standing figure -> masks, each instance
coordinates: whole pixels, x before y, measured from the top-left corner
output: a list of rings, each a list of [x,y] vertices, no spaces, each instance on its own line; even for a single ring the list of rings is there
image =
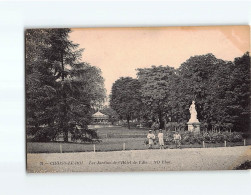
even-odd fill
[[[179,147],[177,148],[181,148],[181,137],[179,133],[180,132],[175,132],[175,134],[173,135],[176,148]]]
[[[189,109],[190,113],[190,118],[189,122],[199,122],[197,118],[197,112],[195,106],[195,101],[192,101],[192,104],[191,104]]]
[[[149,130],[149,132],[147,136],[148,140],[149,147],[147,148],[151,149],[154,143],[155,136],[152,132],[152,130]]]
[[[162,132],[162,129],[159,129],[159,131],[158,135],[159,141],[160,149],[164,149],[164,136]]]

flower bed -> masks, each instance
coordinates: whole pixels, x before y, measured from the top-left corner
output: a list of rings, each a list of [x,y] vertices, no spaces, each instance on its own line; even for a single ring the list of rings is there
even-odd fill
[[[238,132],[208,132],[194,133],[187,131],[181,131],[180,134],[182,139],[181,140],[182,145],[195,144],[202,144],[204,140],[204,143],[212,144],[228,142],[234,143],[241,142],[243,141],[243,137],[242,133]],[[174,132],[167,132],[165,135],[165,144],[168,145],[173,144],[173,136]]]

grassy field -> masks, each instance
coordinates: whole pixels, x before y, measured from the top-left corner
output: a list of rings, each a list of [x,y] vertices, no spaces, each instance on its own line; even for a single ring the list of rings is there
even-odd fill
[[[111,127],[105,128],[98,129],[98,134],[102,141],[99,143],[95,143],[95,152],[104,151],[118,151],[123,150],[123,146],[125,143],[125,150],[144,150],[149,148],[145,143],[146,138],[148,131],[147,129],[132,129],[128,130],[127,128],[121,127]],[[90,143],[75,143],[53,142],[48,143],[36,142],[27,142],[27,153],[47,153],[70,152],[87,152],[94,151],[94,144]],[[182,148],[200,148],[203,146],[199,144],[192,144],[188,145],[182,145]],[[224,143],[218,143],[216,144],[205,144],[205,147],[224,147]],[[227,147],[236,146],[243,146],[243,142],[236,143],[227,143]],[[175,148],[174,144],[172,144],[165,146],[166,150],[167,148],[171,149]],[[152,149],[157,149],[160,147],[156,144]],[[251,140],[247,140],[246,144],[249,145],[251,144]]]
[[[122,138],[129,137],[127,138],[134,137],[132,138],[141,137],[146,137],[147,133],[148,133],[148,129],[137,129],[135,128],[129,129],[125,127],[121,127],[115,126],[113,127],[105,128],[101,128],[97,130],[99,137],[104,138]]]

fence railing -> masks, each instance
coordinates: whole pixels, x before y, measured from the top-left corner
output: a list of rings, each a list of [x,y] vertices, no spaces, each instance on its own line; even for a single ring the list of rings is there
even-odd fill
[[[126,143],[122,143],[121,145],[121,149],[119,150],[117,147],[116,151],[124,151],[128,150],[127,148],[128,144],[127,146]],[[89,151],[89,152],[94,151],[92,152],[97,152],[96,144],[91,145],[93,146],[93,150],[91,150],[91,147]],[[203,141],[201,146],[199,147],[203,148],[207,148],[209,146]],[[221,147],[228,147],[231,145],[228,145],[227,141],[224,141],[224,146]],[[64,152],[63,151],[62,146],[60,143],[59,148],[60,153]],[[243,146],[246,146],[246,139],[244,139],[243,142]]]

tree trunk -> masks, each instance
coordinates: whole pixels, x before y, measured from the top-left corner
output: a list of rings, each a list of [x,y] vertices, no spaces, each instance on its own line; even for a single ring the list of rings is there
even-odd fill
[[[128,115],[127,118],[128,129],[130,129],[130,117]]]
[[[163,129],[164,127],[164,123],[162,113],[163,112],[159,111],[159,121],[160,127],[158,128]]]
[[[50,127],[50,131],[53,131],[54,133],[53,127],[54,123],[54,119],[52,118],[47,122],[48,124],[49,129]],[[56,139],[56,134],[54,134],[53,138],[52,136],[52,141],[55,141]]]
[[[64,142],[68,142],[68,132],[67,129],[66,131],[64,127]]]
[[[164,121],[164,129],[166,132],[167,128],[166,130],[166,123],[167,125],[166,120],[165,118]]]
[[[64,99],[63,102],[64,100],[63,111],[62,125],[64,137],[64,142],[68,142],[68,126],[67,122],[68,124],[67,119],[67,111],[66,98],[64,93],[63,98]]]
[[[66,95],[63,90],[64,90],[64,82],[63,82],[62,87],[62,96],[64,104],[63,107],[63,117],[61,122],[62,122],[63,133],[64,141],[64,142],[68,142],[68,132],[67,121],[66,117],[67,113],[67,108]],[[64,72],[64,64],[63,55],[63,51],[61,51],[61,61],[62,73],[61,78],[62,76],[62,81],[65,81],[64,80],[65,77]]]

